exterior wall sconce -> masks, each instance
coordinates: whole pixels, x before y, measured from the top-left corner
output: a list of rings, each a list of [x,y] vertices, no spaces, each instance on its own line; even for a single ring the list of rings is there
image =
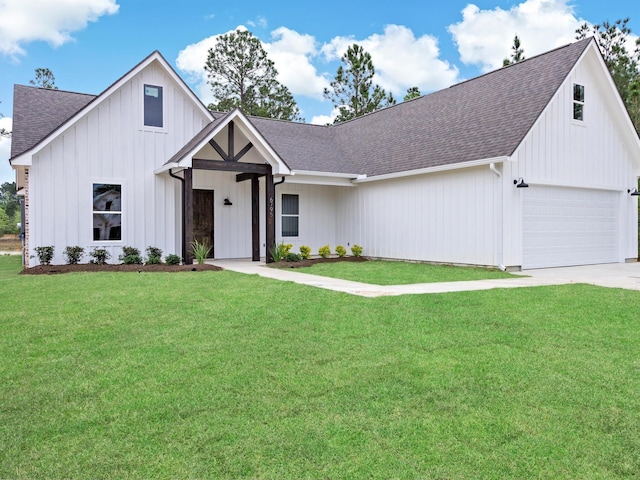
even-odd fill
[[[640,196],[640,192],[635,187],[631,189],[628,189],[627,192],[632,196]]]
[[[231,206],[234,204],[228,199],[230,198],[225,198],[223,204],[226,206]]]
[[[516,188],[528,188],[529,186],[527,183],[526,184],[521,176],[519,179],[513,181],[514,185],[516,185]]]

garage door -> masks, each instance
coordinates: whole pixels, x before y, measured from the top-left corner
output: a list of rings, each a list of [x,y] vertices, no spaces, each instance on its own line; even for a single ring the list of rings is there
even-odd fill
[[[619,193],[597,190],[552,187],[532,186],[522,191],[523,197],[523,268],[535,268],[618,262],[618,241],[619,237],[618,226]]]

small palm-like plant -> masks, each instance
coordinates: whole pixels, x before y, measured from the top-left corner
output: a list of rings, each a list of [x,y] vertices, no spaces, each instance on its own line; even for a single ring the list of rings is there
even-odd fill
[[[210,246],[208,241],[201,242],[195,239],[191,244],[192,251],[195,258],[198,264],[203,264],[208,257],[211,250],[211,246]]]

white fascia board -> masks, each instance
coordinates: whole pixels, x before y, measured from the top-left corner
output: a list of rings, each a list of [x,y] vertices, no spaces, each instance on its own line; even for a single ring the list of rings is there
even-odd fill
[[[240,110],[236,109],[231,114],[229,121],[236,118],[241,120],[237,126],[246,137],[251,141],[253,145],[272,167],[274,175],[287,175],[291,173],[290,169],[261,134],[244,114]]]
[[[154,170],[154,174],[160,174],[165,172],[171,169],[176,169],[180,171],[184,169],[185,168],[179,165],[179,164],[174,162],[174,163],[162,165],[162,166]]]
[[[351,178],[339,177],[317,176],[296,174],[294,175],[286,176],[286,183],[291,184],[302,184],[315,185],[330,186],[353,187],[357,186],[351,180]]]
[[[292,170],[291,173],[293,175],[303,175],[321,177],[338,178],[342,178],[355,179],[361,176],[360,174],[350,173],[346,173],[326,172],[318,171],[296,170]]]
[[[33,155],[27,151],[15,157],[9,161],[11,166],[15,169],[16,166],[31,166],[32,164]]]
[[[509,161],[510,157],[504,156],[486,159],[457,163],[406,171],[355,179],[352,183],[361,183],[393,179],[434,173],[469,168],[487,165],[494,163],[502,163]]]
[[[203,113],[213,120],[213,115],[202,103],[195,95],[182,79],[177,75],[173,69],[164,59],[160,53],[156,51],[131,70],[100,94],[83,108],[65,122],[47,137],[30,149],[14,159],[17,163],[14,164],[29,166],[31,165],[31,158],[27,160],[22,159],[23,155],[31,157],[35,155],[53,140],[63,134],[77,122],[81,118],[99,106],[116,91],[156,60],[175,82],[182,87],[183,91],[189,96]]]

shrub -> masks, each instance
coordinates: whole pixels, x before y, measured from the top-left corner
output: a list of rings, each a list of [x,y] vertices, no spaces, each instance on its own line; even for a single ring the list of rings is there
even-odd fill
[[[301,246],[300,247],[300,255],[302,259],[306,259],[310,258],[311,253],[311,249],[309,246],[303,245]]]
[[[335,253],[341,258],[345,256],[347,252],[344,246],[340,245],[339,244],[336,248]]]
[[[93,248],[95,249],[88,254],[93,259],[89,262],[100,265],[106,264],[107,260],[111,258],[110,252],[103,248]]]
[[[54,246],[44,246],[42,247],[36,247],[35,250],[38,260],[41,265],[50,265],[53,258],[54,252]]]
[[[67,246],[63,253],[66,259],[66,264],[78,264],[81,259],[84,255],[84,248],[77,246]]]
[[[200,242],[198,240],[194,240],[191,244],[193,254],[198,264],[203,264],[208,257],[211,250],[211,246],[207,240]]]
[[[292,253],[294,252],[288,252],[285,258],[287,262],[298,262],[302,260],[302,256],[300,254]]]
[[[123,249],[123,254],[119,256],[119,260],[126,264],[142,264],[143,260],[139,249],[132,247],[125,246],[121,248]]]
[[[360,257],[362,254],[362,247],[359,245],[355,244],[351,247],[351,251],[354,257]]]
[[[327,258],[331,253],[330,247],[329,245],[325,245],[325,246],[319,248],[319,255],[323,258]]]
[[[171,255],[167,255],[165,259],[165,263],[168,265],[179,265],[181,261],[181,257],[175,254],[169,254]]]
[[[287,254],[292,246],[293,245],[281,243],[279,244],[274,244],[270,251],[271,256],[275,262],[279,262],[285,259]]]
[[[147,256],[146,264],[161,264],[162,262],[162,255],[163,251],[161,249],[154,247],[149,246],[146,250]]]

